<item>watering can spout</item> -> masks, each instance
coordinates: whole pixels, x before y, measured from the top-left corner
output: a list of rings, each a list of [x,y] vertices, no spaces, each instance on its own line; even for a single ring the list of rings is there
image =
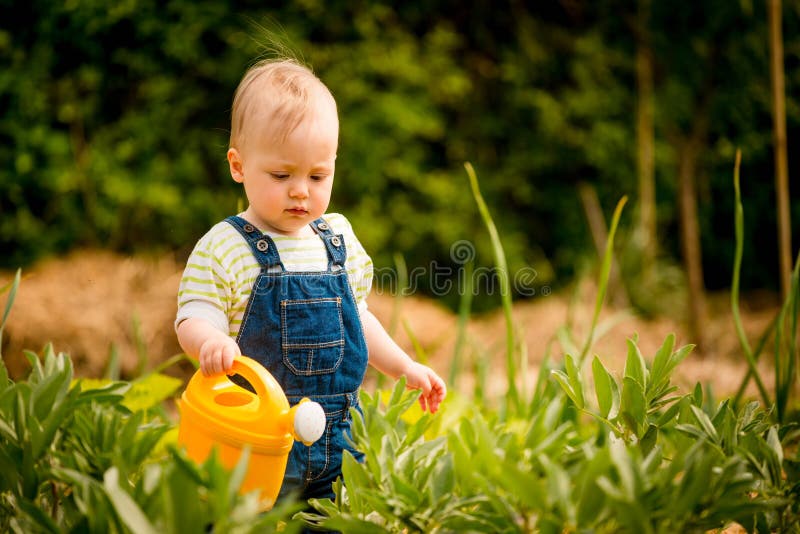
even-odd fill
[[[320,438],[325,431],[326,419],[324,411],[319,403],[304,398],[289,411],[289,420],[293,422],[291,432],[295,440],[301,441],[304,445],[309,446]]]

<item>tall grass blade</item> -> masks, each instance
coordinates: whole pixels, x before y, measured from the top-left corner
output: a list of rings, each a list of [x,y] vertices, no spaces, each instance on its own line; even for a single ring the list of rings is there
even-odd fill
[[[506,363],[508,390],[507,397],[508,402],[519,412],[519,395],[516,383],[517,373],[517,367],[515,357],[515,338],[512,311],[512,297],[507,263],[499,234],[480,191],[476,174],[471,164],[467,161],[464,165],[469,178],[472,193],[490,237],[493,249],[495,266],[499,280],[502,303],[505,318],[506,330]]]
[[[196,371],[199,367],[199,361],[191,357],[184,353],[179,353],[174,355],[160,363],[160,364],[149,372],[153,374],[161,373],[168,368],[182,361],[186,361],[192,364],[192,365]]]
[[[416,359],[422,363],[426,365],[428,361],[428,357],[426,352],[420,341],[407,321],[403,320],[402,325],[412,344],[414,348]]]
[[[1,293],[8,291],[8,294],[2,319],[0,323],[0,357],[2,354],[2,336],[10,311],[12,307],[21,278],[21,269],[18,269],[15,274],[14,278],[10,283],[3,287]]]
[[[459,302],[457,325],[455,346],[448,381],[449,386],[456,390],[456,382],[460,373],[462,365],[462,355],[466,338],[466,328],[470,314],[473,295],[473,283],[474,261],[470,260],[464,266],[464,284],[460,295]]]
[[[758,361],[769,339],[777,325],[779,318],[777,314],[770,322],[768,326],[760,336],[753,350],[753,357],[754,361]],[[742,381],[734,397],[733,404],[737,406],[740,404],[748,383],[752,377],[752,369],[748,366],[746,375]]]
[[[800,257],[799,255],[792,273],[790,291],[779,313],[775,333],[775,396],[776,410],[779,422],[783,422],[786,414],[786,408],[796,379],[795,374],[795,361],[797,350],[797,338],[798,300],[797,295],[800,264]]]
[[[145,341],[141,326],[141,322],[137,313],[132,316],[132,326],[133,334],[137,355],[137,365],[135,375],[137,377],[144,375],[147,366],[148,360],[147,345]]]
[[[394,338],[401,320],[401,311],[402,305],[408,286],[407,265],[403,256],[399,253],[394,253],[393,258],[397,276],[393,299],[391,316],[387,330],[390,336]],[[376,373],[376,389],[382,389],[388,377],[382,373]]]
[[[109,356],[104,375],[106,379],[116,381],[120,380],[121,372],[121,362],[120,353],[118,347],[115,343],[112,343],[109,350]]]
[[[408,288],[408,282],[407,265],[403,256],[399,253],[394,253],[393,258],[397,274],[397,284],[393,302],[392,314],[389,325],[388,332],[392,337],[396,334],[398,325],[400,320],[400,312],[404,297]]]
[[[739,299],[740,277],[744,240],[743,235],[744,223],[743,208],[741,200],[740,177],[741,151],[737,149],[734,170],[735,210],[735,236],[736,242],[731,292],[731,306],[734,323],[738,338],[749,367],[750,372],[745,379],[746,382],[750,376],[754,379],[765,406],[770,406],[772,403],[757,368],[753,353],[742,324],[739,308]]]
[[[606,294],[608,285],[610,272],[613,259],[613,247],[615,234],[617,229],[623,208],[627,201],[627,196],[623,196],[618,202],[613,215],[609,231],[601,269],[598,281],[599,285],[591,326],[584,346],[579,356],[577,366],[581,368],[590,349],[594,341],[595,331]]]
[[[472,362],[472,369],[475,380],[473,387],[473,391],[472,400],[475,405],[480,406],[485,404],[487,395],[488,373],[490,356],[476,346],[474,349],[477,355]]]

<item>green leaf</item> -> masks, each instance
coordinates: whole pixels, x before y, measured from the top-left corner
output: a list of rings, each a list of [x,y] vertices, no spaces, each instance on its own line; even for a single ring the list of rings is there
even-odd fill
[[[387,407],[391,407],[400,403],[404,393],[405,393],[406,381],[406,376],[401,376],[396,382],[392,391],[391,396],[387,403]]]
[[[620,484],[619,489],[622,493],[617,496],[623,498],[624,502],[629,503],[634,503],[637,495],[637,486],[635,472],[632,459],[623,441],[616,439],[612,439],[609,445],[610,458],[617,471]]]
[[[565,359],[565,366],[570,385],[579,400],[576,407],[583,409],[585,405],[585,401],[583,391],[582,379],[580,371],[571,354],[566,354]]]
[[[185,452],[177,450],[173,447],[170,452],[171,452],[170,456],[176,468],[183,472],[194,481],[195,484],[200,485],[204,485],[204,480],[199,466],[192,460],[185,456]],[[208,469],[213,456],[213,453],[204,465],[204,469]]]
[[[131,496],[119,486],[119,473],[116,467],[111,467],[104,475],[104,486],[108,496],[123,523],[134,532],[144,534],[158,534],[157,530],[149,521],[144,513]]]
[[[641,440],[640,438],[639,445],[643,454],[646,455],[650,453],[656,445],[659,432],[658,427],[653,424],[649,424],[647,430]]]
[[[663,343],[656,353],[652,367],[652,379],[655,384],[660,381],[664,374],[668,374],[668,366],[672,355],[675,342],[675,335],[671,333],[665,339]]]
[[[50,518],[48,514],[33,502],[31,502],[26,499],[21,499],[18,503],[21,509],[30,520],[40,528],[44,532],[49,532],[53,534],[59,534],[62,532],[57,523]]]
[[[600,477],[609,472],[611,464],[608,448],[598,450],[593,457],[589,458],[586,466],[582,469],[578,478],[579,488],[577,507],[577,525],[586,525],[593,524],[604,509],[605,501],[605,494],[600,489],[597,482]]]
[[[392,473],[389,478],[391,482],[392,496],[396,498],[401,499],[407,503],[412,510],[418,508],[423,497],[423,493],[426,489],[425,484],[421,483],[417,486],[405,480],[396,474]]]
[[[660,415],[656,423],[657,427],[663,427],[674,420],[680,410],[685,406],[688,401],[689,397],[687,395],[683,397],[678,397],[675,403],[667,409],[664,413]]]
[[[0,417],[0,438],[13,442],[16,442],[18,439],[17,434],[12,426],[5,420]]]
[[[342,477],[348,489],[348,493],[351,509],[356,513],[365,512],[363,506],[361,497],[363,490],[374,487],[372,483],[368,468],[363,464],[355,460],[355,459],[349,451],[344,451],[342,458]]]
[[[547,476],[548,500],[554,504],[557,509],[561,512],[561,518],[562,523],[574,523],[575,513],[575,506],[571,497],[571,490],[572,486],[570,478],[568,474],[564,468],[546,456],[542,455],[537,457]]]
[[[445,454],[439,460],[436,465],[436,471],[431,482],[431,494],[434,504],[444,497],[449,498],[455,486],[455,478],[453,456],[450,454]]]
[[[712,443],[719,444],[719,436],[717,431],[712,422],[703,410],[693,405],[692,404],[691,409],[697,421],[705,434]]]
[[[629,376],[625,376],[623,380],[623,387],[620,407],[620,411],[623,415],[630,428],[638,437],[645,426],[647,412],[646,401],[641,383]]]
[[[29,440],[27,410],[27,399],[29,398],[30,390],[26,388],[20,387],[16,389],[16,394],[14,406],[15,409],[14,414],[14,421],[16,434],[20,443]],[[24,394],[28,392],[28,396]]]
[[[132,383],[132,387],[125,394],[122,404],[134,412],[147,410],[155,407],[159,405],[165,400],[173,395],[183,384],[182,380],[159,373],[151,373]]]
[[[36,386],[32,392],[31,401],[33,405],[34,415],[40,420],[45,419],[49,413],[58,408],[57,404],[65,395],[69,387],[71,377],[64,373],[55,373],[44,377]]]
[[[320,526],[333,531],[345,532],[349,534],[379,534],[392,532],[379,524],[355,517],[345,516],[338,516],[329,519],[325,519]],[[311,521],[313,523],[318,516],[306,512],[302,512],[296,515],[300,519]]]
[[[21,269],[18,268],[13,279],[10,283],[4,286],[0,292],[3,293],[7,290],[9,290],[8,297],[7,296],[2,319],[0,322],[0,342],[2,339],[2,333],[6,324],[9,314],[16,296],[16,293],[20,283],[21,277]]]
[[[693,405],[697,407],[702,407],[703,403],[703,396],[704,398],[702,384],[698,381],[693,389],[692,395]]]
[[[675,429],[688,435],[692,437],[700,440],[704,440],[708,439],[708,435],[700,428],[694,425],[686,424],[679,424],[675,426]]]
[[[6,391],[12,385],[9,377],[8,370],[2,357],[1,348],[0,350],[0,394]],[[0,345],[2,340],[0,338]]]
[[[767,434],[767,443],[774,453],[777,460],[777,465],[782,465],[784,458],[784,453],[783,449],[776,427],[772,426],[769,430]]]
[[[112,343],[110,349],[109,356],[104,375],[107,380],[116,381],[120,380],[120,371],[121,367],[120,362],[121,359],[119,349],[116,343]]]
[[[597,398],[601,416],[607,419],[613,419],[618,413],[620,402],[620,394],[618,386],[614,379],[604,366],[598,356],[595,356],[592,363],[592,368]]]
[[[624,378],[629,378],[635,381],[642,387],[643,391],[647,383],[647,372],[645,363],[642,355],[636,343],[629,339],[627,340],[628,350],[624,372]]]
[[[689,355],[696,346],[692,344],[684,346],[680,348],[671,355],[669,361],[664,370],[665,373],[669,373]]]
[[[237,495],[248,472],[248,467],[250,463],[251,455],[251,449],[250,445],[245,444],[242,448],[241,454],[231,473],[228,486],[228,497],[232,500]]]
[[[563,371],[557,370],[552,370],[551,374],[554,378],[561,386],[564,391],[576,406],[580,408],[582,404],[582,397],[576,392],[573,389],[568,376]]]

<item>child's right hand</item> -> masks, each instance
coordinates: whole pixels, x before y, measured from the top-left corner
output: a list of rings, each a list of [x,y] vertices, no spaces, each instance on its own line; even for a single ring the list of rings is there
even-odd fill
[[[232,367],[234,358],[241,355],[240,348],[233,338],[223,335],[218,336],[213,336],[208,339],[201,345],[198,358],[200,363],[200,368],[204,375],[208,376],[228,371]]]

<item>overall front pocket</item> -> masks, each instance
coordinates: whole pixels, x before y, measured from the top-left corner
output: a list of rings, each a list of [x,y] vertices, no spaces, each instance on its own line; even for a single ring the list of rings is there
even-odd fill
[[[333,373],[342,362],[344,351],[344,330],[342,316],[342,303],[340,297],[294,300],[281,300],[281,341],[284,363],[294,374],[307,376]]]

